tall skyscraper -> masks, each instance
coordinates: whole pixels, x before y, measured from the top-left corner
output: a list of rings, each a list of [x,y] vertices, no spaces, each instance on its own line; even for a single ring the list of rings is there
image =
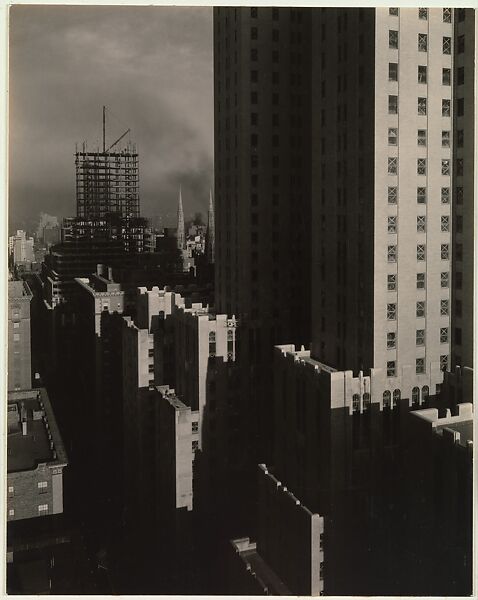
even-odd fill
[[[312,226],[317,235],[312,237],[312,357],[340,370],[374,370],[377,399],[390,385],[410,398],[413,386],[428,386],[433,394],[442,380],[442,371],[449,363],[450,333],[451,243],[450,234],[452,157],[451,153],[452,113],[453,23],[450,9],[387,8],[364,10],[314,10],[312,63],[313,83],[313,141]]]
[[[298,9],[218,7],[214,9],[215,145],[215,210],[216,232],[215,246],[216,304],[218,311],[240,315],[244,350],[248,346],[259,361],[270,354],[271,345],[285,339],[298,342],[308,335],[310,208],[310,125],[308,117],[310,106],[310,24],[308,11]]]
[[[475,80],[475,10],[462,8],[455,11],[454,25],[455,37],[455,46],[453,66],[454,72],[453,84],[454,94],[453,151],[455,159],[453,166],[453,233],[452,308],[451,360],[452,366],[473,367],[473,353],[474,243],[475,218],[474,213],[474,166],[475,154],[474,150]]]

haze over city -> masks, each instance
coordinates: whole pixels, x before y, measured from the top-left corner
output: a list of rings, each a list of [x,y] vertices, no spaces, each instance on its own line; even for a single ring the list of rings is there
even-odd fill
[[[213,185],[213,126],[212,9],[207,7],[185,9],[176,7],[115,7],[114,11],[105,6],[12,6],[10,13],[10,180],[9,185],[10,229],[33,227],[41,211],[64,217],[75,212],[75,144],[87,141],[91,150],[101,146],[102,105],[107,105],[107,140],[111,143],[129,128],[141,160],[141,181],[140,192],[142,213],[146,216],[162,215],[165,225],[174,225],[179,187],[181,183],[186,219],[198,211],[206,214],[210,189]]]

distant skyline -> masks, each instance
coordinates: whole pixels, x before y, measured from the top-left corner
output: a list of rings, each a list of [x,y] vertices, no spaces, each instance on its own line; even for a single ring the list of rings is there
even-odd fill
[[[206,215],[210,189],[213,185],[213,102],[212,7],[55,6],[16,5],[10,9],[9,152],[9,225],[33,227],[42,211],[61,217],[76,215],[74,154],[76,145],[86,140],[90,149],[100,147],[102,135],[102,106],[107,105],[107,140],[110,144],[127,129],[131,128],[130,140],[136,144],[140,159],[140,184],[141,214],[147,217],[163,214],[165,226],[174,224],[179,187],[181,183],[186,220],[199,210]]]

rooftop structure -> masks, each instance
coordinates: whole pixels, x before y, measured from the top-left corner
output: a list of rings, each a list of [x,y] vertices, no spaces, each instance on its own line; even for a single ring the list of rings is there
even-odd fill
[[[7,474],[8,488],[7,509],[8,520],[24,519],[63,512],[62,472],[67,463],[67,457],[62,440],[48,396],[44,388],[8,392],[7,429]]]

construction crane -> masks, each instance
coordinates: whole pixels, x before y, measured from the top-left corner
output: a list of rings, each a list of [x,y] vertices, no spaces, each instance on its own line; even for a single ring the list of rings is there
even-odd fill
[[[130,132],[129,128],[113,143],[106,149],[106,139],[105,135],[106,131],[106,106],[103,106],[103,153],[107,153],[108,152],[117,144]]]

